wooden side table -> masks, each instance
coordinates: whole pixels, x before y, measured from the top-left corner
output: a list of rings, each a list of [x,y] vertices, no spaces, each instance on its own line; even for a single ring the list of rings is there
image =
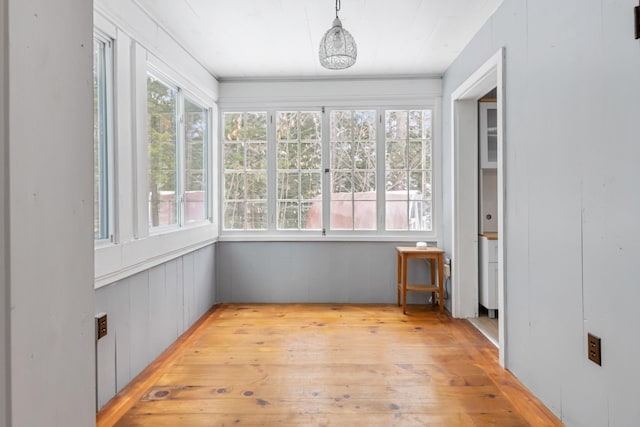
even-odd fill
[[[432,303],[435,303],[435,292],[439,293],[439,309],[442,313],[444,309],[444,294],[443,265],[444,250],[434,247],[428,247],[423,249],[419,249],[415,247],[397,247],[397,283],[398,307],[402,297],[402,303],[403,313],[406,314],[406,306],[407,292],[432,292]],[[431,284],[407,284],[407,265],[409,259],[426,259],[430,260]],[[435,273],[436,263],[438,268],[437,285],[435,281]]]

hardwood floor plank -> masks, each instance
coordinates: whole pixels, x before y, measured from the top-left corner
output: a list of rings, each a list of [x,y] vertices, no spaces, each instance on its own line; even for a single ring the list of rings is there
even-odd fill
[[[149,422],[150,416],[142,415],[129,416],[117,424],[118,427],[142,427],[152,425],[156,427],[164,427],[187,426],[193,427],[230,426],[282,426],[289,427],[312,426],[352,426],[385,427],[396,426],[413,427],[487,426],[491,424],[476,424],[471,416],[464,414],[431,415],[425,414],[401,414],[397,413],[388,415],[378,414],[343,414],[336,416],[329,414],[298,414],[292,413],[284,415],[226,413],[228,414],[217,414],[213,417],[207,414],[183,414],[167,415],[153,424]],[[512,424],[508,426],[528,426],[528,424]],[[492,424],[497,426],[501,426],[501,424]],[[499,419],[495,417],[489,419]]]
[[[131,386],[132,394],[119,396],[97,415],[101,426],[213,426],[236,425],[312,426],[333,425],[404,426],[562,426],[560,422],[508,372],[498,366],[496,348],[466,321],[453,319],[429,306],[412,306],[410,316],[404,316],[396,305],[290,304],[220,305],[182,344],[161,357],[155,372],[142,375],[142,383]]]

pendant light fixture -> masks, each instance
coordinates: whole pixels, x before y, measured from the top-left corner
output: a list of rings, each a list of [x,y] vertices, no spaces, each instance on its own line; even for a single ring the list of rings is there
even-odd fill
[[[340,0],[336,0],[336,16],[331,27],[324,35],[320,43],[319,54],[320,62],[323,67],[334,70],[345,69],[350,67],[355,64],[357,53],[357,48],[353,36],[341,26],[342,24],[338,16],[338,12],[341,7]]]

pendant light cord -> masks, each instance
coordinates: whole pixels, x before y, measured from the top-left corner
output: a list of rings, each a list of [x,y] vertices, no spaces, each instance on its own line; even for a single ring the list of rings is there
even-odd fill
[[[341,7],[341,5],[340,0],[336,0],[336,18],[338,18],[338,11],[340,11]]]

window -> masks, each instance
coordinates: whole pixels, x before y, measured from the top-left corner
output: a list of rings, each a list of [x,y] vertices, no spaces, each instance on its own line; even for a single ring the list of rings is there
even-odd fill
[[[338,234],[356,232],[389,234],[418,231],[433,232],[432,201],[432,109],[337,108],[315,111],[286,110],[253,112],[224,112],[223,154],[223,231],[318,231]]]
[[[268,226],[267,221],[267,116],[266,112],[246,112],[242,113],[224,113],[223,163],[224,177],[223,229],[228,230],[266,230]]]
[[[207,167],[208,115],[207,109],[188,99],[185,99],[184,106],[185,127],[184,138],[184,160],[185,170],[184,174],[185,190],[185,223],[205,220],[208,216],[208,201],[207,192],[208,172]]]
[[[149,227],[155,227],[177,224],[177,203],[176,199],[177,179],[177,158],[176,154],[177,146],[177,91],[153,76],[148,74],[147,81],[148,144],[149,221]]]
[[[111,129],[110,124],[111,118],[109,96],[111,89],[111,41],[101,36],[94,35],[93,74],[94,124],[94,240],[104,240],[110,238],[110,207],[109,200],[110,196],[109,155],[109,141],[111,137]]]
[[[151,74],[147,74],[148,171],[148,185],[149,227],[175,226],[208,219],[208,163],[207,159],[208,123],[208,109],[185,96],[179,88],[174,87]]]
[[[431,110],[395,110],[385,112],[385,144],[386,150],[385,157],[386,161],[385,168],[385,230],[409,230],[432,231],[432,211]]]
[[[281,230],[296,230],[313,229],[318,230],[322,228],[322,116],[321,112],[278,112],[276,122],[277,162],[277,228]]]
[[[331,185],[330,226],[331,230],[373,230],[377,229],[376,201],[377,197],[376,184],[376,110],[361,111],[351,110],[332,110],[330,114]]]

